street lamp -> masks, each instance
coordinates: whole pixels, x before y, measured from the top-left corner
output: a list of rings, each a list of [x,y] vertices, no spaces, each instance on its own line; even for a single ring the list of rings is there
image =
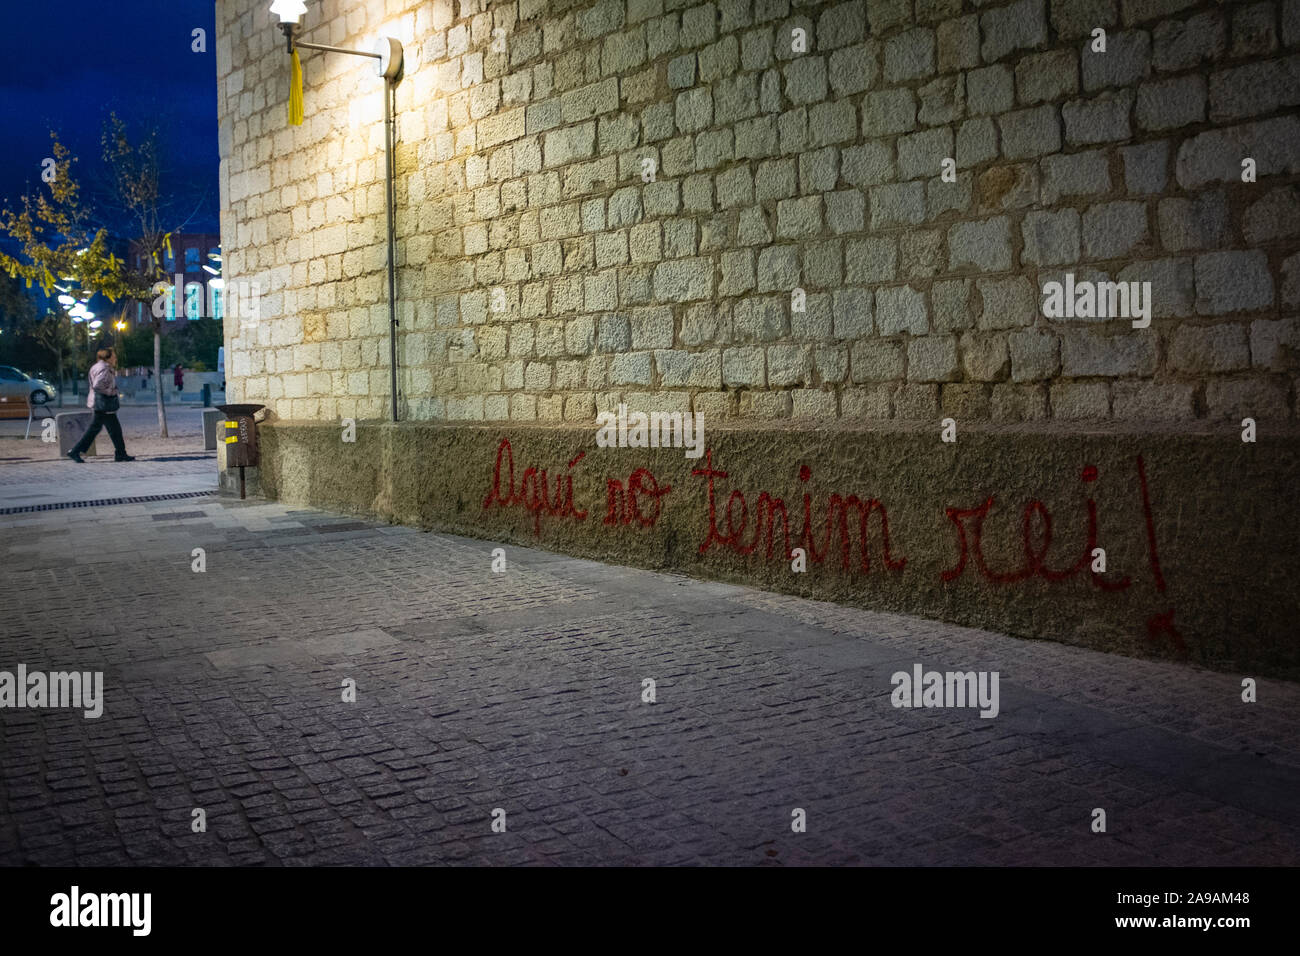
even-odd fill
[[[74,326],[73,345],[73,356],[75,359],[75,328],[85,321],[79,307],[69,312],[69,317]],[[73,370],[74,398],[79,397],[79,374],[74,363]]]
[[[394,130],[393,107],[395,88],[403,69],[403,47],[396,38],[380,37],[371,52],[352,50],[297,40],[295,36],[300,18],[308,12],[303,0],[274,0],[269,9],[280,18],[279,26],[286,39],[286,50],[291,55],[292,71],[290,98],[290,124],[302,125],[302,76],[297,53],[298,48],[366,57],[378,60],[377,69],[384,82],[385,167],[387,230],[387,274],[390,328],[390,368],[391,414],[393,422],[398,421],[397,390],[397,328],[395,246]]]
[[[83,309],[82,317],[85,325],[86,356],[88,367],[92,364],[91,361],[92,352],[91,345],[91,335],[92,331],[97,331],[103,324],[101,320],[94,319],[94,313]]]
[[[282,30],[288,32],[297,24],[299,20],[307,11],[305,3],[300,0],[274,0],[270,8],[271,12],[278,16],[282,25]]]

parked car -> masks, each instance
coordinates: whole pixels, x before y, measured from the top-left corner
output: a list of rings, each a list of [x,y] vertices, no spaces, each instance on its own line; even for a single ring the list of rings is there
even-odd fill
[[[20,405],[25,408],[27,404],[43,404],[55,398],[58,392],[53,384],[43,379],[31,376],[14,367],[0,365],[0,402],[11,405]]]

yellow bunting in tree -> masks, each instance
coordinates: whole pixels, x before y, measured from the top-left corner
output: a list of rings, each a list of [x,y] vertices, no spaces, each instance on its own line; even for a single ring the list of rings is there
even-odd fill
[[[303,81],[301,65],[298,53],[296,49],[291,53],[291,80],[289,100],[289,124],[299,126],[303,125]]]

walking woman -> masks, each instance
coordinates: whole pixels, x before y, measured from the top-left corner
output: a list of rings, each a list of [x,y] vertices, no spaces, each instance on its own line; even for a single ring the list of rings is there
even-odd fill
[[[86,406],[94,411],[93,421],[79,441],[66,455],[77,463],[84,463],[82,453],[88,449],[102,428],[106,428],[115,448],[115,461],[133,461],[134,457],[126,454],[122,430],[116,414],[120,404],[114,369],[116,358],[113,348],[100,348],[96,354],[97,360],[88,373],[90,388]]]

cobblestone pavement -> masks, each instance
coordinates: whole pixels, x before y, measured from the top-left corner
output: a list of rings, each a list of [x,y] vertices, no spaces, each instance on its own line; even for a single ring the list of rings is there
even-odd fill
[[[1241,703],[1241,678],[710,583],[507,546],[507,571],[491,572],[492,544],[269,503],[203,498],[0,514],[0,670],[103,670],[104,716],[90,720],[74,709],[0,709],[0,864],[147,864],[697,863],[728,864],[1290,864],[1300,863],[1300,685],[1260,679],[1257,704]],[[918,662],[933,670],[998,670],[1000,715],[982,720],[974,710],[893,708],[890,675]],[[49,499],[75,501],[96,468],[95,498],[111,497],[129,475],[100,462],[78,476],[53,462],[0,465],[0,509],[23,507],[20,488],[43,487]],[[136,463],[157,488],[212,488],[212,460]],[[1107,811],[1107,833],[1090,832],[1094,807]],[[791,832],[793,809],[806,810],[807,832]],[[643,678],[655,680],[657,703],[642,703]],[[207,832],[191,832],[193,809],[206,811]],[[506,833],[492,832],[493,809],[506,810]],[[191,570],[193,548],[205,549],[206,572]],[[356,681],[356,703],[343,703],[342,681]]]

